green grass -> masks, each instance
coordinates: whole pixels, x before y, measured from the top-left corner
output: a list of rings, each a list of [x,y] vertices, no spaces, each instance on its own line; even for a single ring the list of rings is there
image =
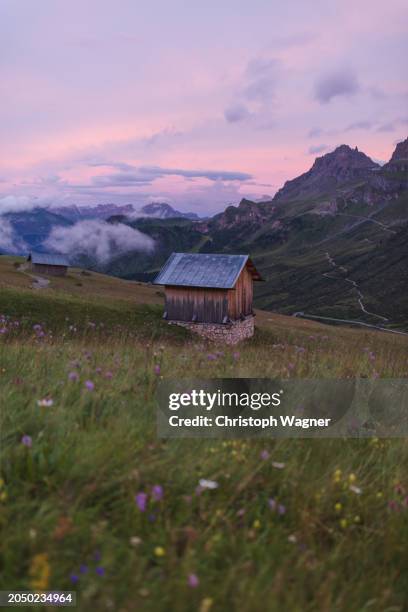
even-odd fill
[[[155,391],[160,378],[202,377],[407,377],[407,338],[322,325],[259,312],[257,332],[254,339],[235,348],[213,347],[161,322],[158,305],[143,306],[139,294],[155,296],[155,289],[131,284],[108,293],[106,277],[95,280],[90,298],[70,292],[68,282],[37,293],[16,285],[22,278],[12,277],[0,290],[0,312],[11,317],[4,324],[8,331],[0,336],[0,368],[1,464],[0,513],[1,542],[0,589],[72,589],[78,591],[78,610],[216,611],[404,611],[408,593],[406,580],[408,523],[408,449],[404,440],[161,440],[156,437]],[[197,492],[199,478],[215,479],[219,488]],[[145,513],[139,510],[134,497],[142,491],[149,495]],[[163,498],[155,502],[150,492],[155,485],[163,487]],[[197,576],[200,584],[193,588],[187,583],[190,573]],[[39,406],[37,401],[48,397],[54,401],[51,406]],[[22,436],[31,436],[31,448],[21,443]],[[31,328],[41,322],[44,334]],[[88,391],[85,381],[93,381],[94,389]],[[368,358],[367,348],[375,355],[374,360]]]

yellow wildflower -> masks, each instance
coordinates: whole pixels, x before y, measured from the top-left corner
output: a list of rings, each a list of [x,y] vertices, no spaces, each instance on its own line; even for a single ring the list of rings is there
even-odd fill
[[[166,552],[164,548],[160,546],[158,546],[154,548],[154,553],[157,557],[161,557],[165,556]]]
[[[337,502],[334,507],[334,508],[336,512],[340,512],[342,508],[342,504],[339,502]]]
[[[349,483],[351,484],[355,482],[356,480],[356,475],[353,473],[352,472],[349,476]]]
[[[348,524],[346,519],[345,518],[341,518],[343,519],[340,519],[339,523],[341,528],[344,529],[347,527],[347,523]]]
[[[253,523],[253,528],[255,529],[259,529],[261,527],[261,523],[257,518]]]
[[[45,553],[39,553],[34,556],[31,561],[29,570],[29,574],[31,578],[30,583],[30,587],[34,590],[39,591],[48,589],[50,574],[51,574],[50,567],[48,560],[48,555]]]
[[[213,599],[208,597],[202,600],[200,605],[199,612],[210,612],[213,602]]]

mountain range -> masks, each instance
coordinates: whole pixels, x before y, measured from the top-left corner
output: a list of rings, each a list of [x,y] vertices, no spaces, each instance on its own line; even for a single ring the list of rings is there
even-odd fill
[[[151,203],[136,211],[132,205],[105,204],[86,208],[73,206],[5,215],[12,224],[17,234],[33,248],[39,248],[54,225],[70,225],[84,219],[100,219],[112,224],[125,224],[150,236],[155,242],[155,250],[149,253],[130,251],[102,264],[81,256],[77,263],[128,279],[151,280],[172,251],[250,253],[266,281],[256,287],[256,304],[265,309],[304,316],[344,319],[395,328],[408,325],[408,139],[398,144],[389,162],[381,166],[357,149],[343,144],[331,152],[316,159],[309,171],[285,183],[274,197],[261,201],[242,200],[237,206],[230,206],[212,218],[200,219],[193,213],[181,213],[165,203]]]
[[[317,158],[309,171],[286,183],[270,200],[259,202],[243,199],[238,206],[229,206],[221,213],[209,219],[195,221],[174,219],[128,219],[121,217],[121,221],[148,234],[155,240],[156,248],[152,254],[128,254],[109,263],[103,271],[140,280],[151,280],[172,251],[250,253],[266,281],[256,286],[256,304],[262,308],[288,314],[301,313],[306,316],[354,320],[371,324],[398,328],[408,323],[408,139],[398,144],[389,162],[381,166],[357,149],[342,144],[332,152]]]

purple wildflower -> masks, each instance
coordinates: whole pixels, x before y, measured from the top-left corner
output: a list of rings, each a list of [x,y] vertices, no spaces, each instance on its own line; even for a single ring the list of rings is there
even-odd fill
[[[275,510],[277,505],[275,500],[272,498],[271,497],[268,501],[268,504],[271,510]]]
[[[160,485],[154,485],[152,488],[152,497],[154,501],[159,501],[162,499],[163,495],[163,487]]]
[[[160,375],[161,369],[159,364],[156,364],[154,367],[154,372],[156,375]]]
[[[96,573],[100,576],[104,576],[105,574],[105,570],[102,566],[98,566],[97,568],[96,566]]]
[[[71,381],[77,381],[79,380],[79,376],[77,372],[73,371],[69,373],[68,378]]]
[[[88,566],[84,564],[81,564],[81,565],[79,570],[81,574],[83,574],[87,573],[88,569]]]
[[[209,361],[213,361],[217,359],[217,356],[214,354],[209,354],[208,353],[207,358]]]
[[[75,584],[76,583],[77,583],[79,579],[78,575],[74,574],[71,574],[70,578],[71,582]]]
[[[284,515],[286,512],[286,508],[283,504],[279,504],[278,507],[278,512],[280,515]]]
[[[94,383],[90,380],[86,380],[88,381],[85,381],[85,386],[89,391],[93,391],[95,387]]]
[[[108,379],[112,379],[113,375],[111,371],[107,371],[105,374],[105,378]]]
[[[23,436],[21,439],[21,443],[25,446],[29,448],[33,447],[32,446],[32,438],[28,435],[23,435]]]
[[[136,504],[141,512],[145,512],[146,510],[146,506],[148,497],[146,493],[142,492],[140,492],[136,494],[135,499]]]
[[[188,584],[191,588],[195,588],[199,586],[199,579],[197,575],[193,573],[190,573],[188,577]]]
[[[262,460],[267,460],[269,457],[269,453],[266,449],[264,450],[260,453],[260,456]]]

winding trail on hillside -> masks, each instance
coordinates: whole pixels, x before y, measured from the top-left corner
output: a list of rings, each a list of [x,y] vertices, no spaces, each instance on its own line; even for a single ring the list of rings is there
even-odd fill
[[[331,321],[350,324],[362,326],[400,335],[408,336],[407,332],[400,331],[387,328],[373,324],[369,324],[361,321],[342,319],[330,317],[314,315],[299,311],[292,314],[292,316],[299,318],[299,317],[307,319],[313,319],[327,321]]]
[[[360,308],[362,312],[370,316],[376,317],[385,322],[389,322],[389,319],[381,315],[368,311],[365,307],[363,301],[364,297],[356,281],[353,280],[348,277],[341,279],[331,276],[327,273],[322,273],[325,277],[337,280],[343,280],[351,284],[355,290],[357,294],[357,298]],[[331,266],[336,269],[339,269],[346,273],[349,271],[343,266],[338,266],[333,258],[328,251],[325,254],[328,261]]]

